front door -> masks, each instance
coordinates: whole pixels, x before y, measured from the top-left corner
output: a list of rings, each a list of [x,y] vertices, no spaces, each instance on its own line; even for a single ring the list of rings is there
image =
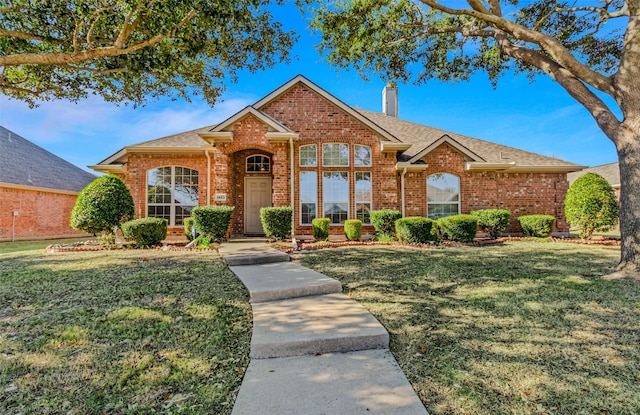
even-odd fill
[[[245,177],[245,225],[244,230],[245,234],[264,234],[260,218],[260,208],[265,207],[270,207],[272,203],[271,198],[271,177]]]

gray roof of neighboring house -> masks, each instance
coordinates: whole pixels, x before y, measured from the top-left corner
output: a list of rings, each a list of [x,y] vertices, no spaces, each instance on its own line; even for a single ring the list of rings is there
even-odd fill
[[[36,145],[0,125],[0,182],[17,185],[78,192],[97,177],[89,173]]]
[[[594,173],[598,174],[607,180],[612,187],[620,187],[620,178],[619,163],[617,162],[607,164],[591,167],[578,172],[568,173],[567,175],[570,185],[578,178],[582,176],[587,173]]]
[[[578,166],[575,164],[554,158],[475,138],[470,137],[428,126],[403,120],[381,113],[358,109],[356,110],[395,136],[401,141],[413,146],[403,153],[410,158],[418,154],[422,150],[443,136],[447,135],[472,152],[483,158],[486,163],[496,163],[515,162],[520,166]]]

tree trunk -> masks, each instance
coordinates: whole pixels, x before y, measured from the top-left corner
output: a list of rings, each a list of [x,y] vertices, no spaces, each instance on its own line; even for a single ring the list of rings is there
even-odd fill
[[[620,227],[622,243],[621,250],[621,259],[618,267],[618,271],[640,272],[640,131],[624,128],[623,132],[618,136],[617,149],[619,161],[621,190],[620,195]],[[638,125],[637,122],[628,124],[624,124]]]

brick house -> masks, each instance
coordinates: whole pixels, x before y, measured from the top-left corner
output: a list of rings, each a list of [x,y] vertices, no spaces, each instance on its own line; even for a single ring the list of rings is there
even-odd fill
[[[369,210],[387,208],[402,210],[405,216],[428,216],[433,218],[485,208],[505,208],[512,212],[511,232],[519,232],[517,217],[524,214],[543,213],[556,216],[555,233],[566,233],[569,229],[564,216],[563,203],[568,184],[567,173],[580,170],[584,167],[560,160],[398,119],[397,89],[389,86],[383,90],[383,112],[377,113],[351,107],[307,79],[299,75],[258,101],[218,124],[126,147],[91,168],[120,176],[130,188],[136,205],[136,216],[163,216],[170,221],[170,233],[180,236],[182,221],[196,205],[230,205],[235,206],[230,234],[262,234],[258,210],[263,206],[294,206],[295,236],[302,237],[312,234],[311,220],[316,217],[329,217],[332,223],[331,234],[342,235],[342,221],[356,217],[369,224]],[[369,234],[374,228],[365,225],[364,232]]]
[[[76,201],[78,193],[96,177],[60,158],[7,129],[0,126],[0,241],[59,238],[87,235],[70,227],[70,214]]]

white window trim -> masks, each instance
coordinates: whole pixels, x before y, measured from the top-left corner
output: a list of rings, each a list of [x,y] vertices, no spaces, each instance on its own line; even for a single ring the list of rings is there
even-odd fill
[[[315,202],[313,202],[315,204],[316,218],[321,217],[319,216],[318,189],[318,174],[317,170],[301,170],[300,173],[298,186],[299,184],[299,226],[312,226],[312,223],[304,223],[302,220],[302,207],[303,203],[311,204],[311,202],[306,202],[302,200],[302,173],[315,173],[316,175],[315,198]]]
[[[175,203],[175,184],[176,180],[175,171],[176,167],[185,168],[198,173],[198,183],[200,183],[200,173],[197,169],[193,169],[189,167],[177,165],[171,165],[169,166],[163,166],[155,167],[146,171],[145,184],[146,189],[145,192],[145,202],[146,207],[145,212],[145,217],[150,217],[148,211],[150,206],[168,206],[170,207],[168,226],[171,227],[178,227],[183,225],[175,225],[176,213],[176,206],[186,206],[197,207],[199,206],[199,202],[195,204]],[[167,204],[165,203],[149,203],[149,197],[148,193],[149,187],[149,172],[166,167],[170,167],[171,171],[170,177],[171,183],[170,189],[171,193],[171,202]],[[198,189],[198,199],[199,197],[199,187]]]
[[[427,188],[427,197],[425,197],[426,205],[426,215],[428,218],[429,212],[429,205],[430,203],[428,199],[428,181],[431,176],[440,175],[444,175],[444,174],[456,177],[458,180],[458,202],[431,202],[431,204],[446,204],[457,205],[457,209],[458,213],[456,214],[461,214],[461,203],[462,199],[461,184],[461,180],[460,176],[452,173],[446,172],[439,172],[428,175],[425,181],[425,185]]]
[[[371,146],[359,144],[354,144],[353,154],[354,162],[353,162],[355,167],[372,167],[373,165],[373,157],[372,150]],[[369,149],[369,158],[370,164],[357,164],[356,161],[356,153],[357,155],[356,147],[364,147]]]
[[[351,151],[349,144],[345,143],[336,142],[334,143],[323,143],[322,146],[322,167],[339,167],[343,168],[346,167],[350,167],[350,159],[351,155],[349,154]],[[325,159],[324,158],[325,154],[324,147],[326,145],[341,145],[346,146],[348,154],[347,155],[347,164],[345,165],[334,165],[324,164]]]
[[[271,159],[270,157],[263,154],[254,154],[247,156],[245,159],[245,173],[257,173],[262,174],[271,173]],[[258,156],[263,157],[267,159],[268,170],[262,171],[249,171],[248,167],[249,167],[248,163],[249,159],[253,157],[257,157]]]
[[[353,189],[354,187],[354,203],[355,215],[358,215],[357,207],[358,203],[364,204],[368,203],[370,207],[370,211],[374,209],[373,206],[373,174],[371,170],[364,170],[360,171],[356,171],[354,174]],[[369,173],[370,183],[371,199],[372,200],[368,202],[364,201],[359,201],[356,197],[357,193],[356,188],[357,177],[358,173]],[[367,222],[363,222],[363,224],[370,225],[371,221]]]
[[[318,165],[318,148],[317,144],[310,144],[306,145],[303,145],[299,147],[299,167],[317,167]],[[312,165],[303,165],[302,162],[302,149],[309,147],[315,147],[315,163]]]
[[[351,190],[350,173],[347,169],[342,171],[323,171],[322,174],[322,216],[316,216],[324,218],[325,216],[324,208],[326,203],[330,203],[343,204],[345,201],[330,201],[332,200],[327,201],[324,196],[324,173],[347,173],[347,183],[348,191],[346,203],[347,207],[347,220],[351,218],[350,200]],[[330,226],[344,226],[344,223],[334,223],[330,222]]]

